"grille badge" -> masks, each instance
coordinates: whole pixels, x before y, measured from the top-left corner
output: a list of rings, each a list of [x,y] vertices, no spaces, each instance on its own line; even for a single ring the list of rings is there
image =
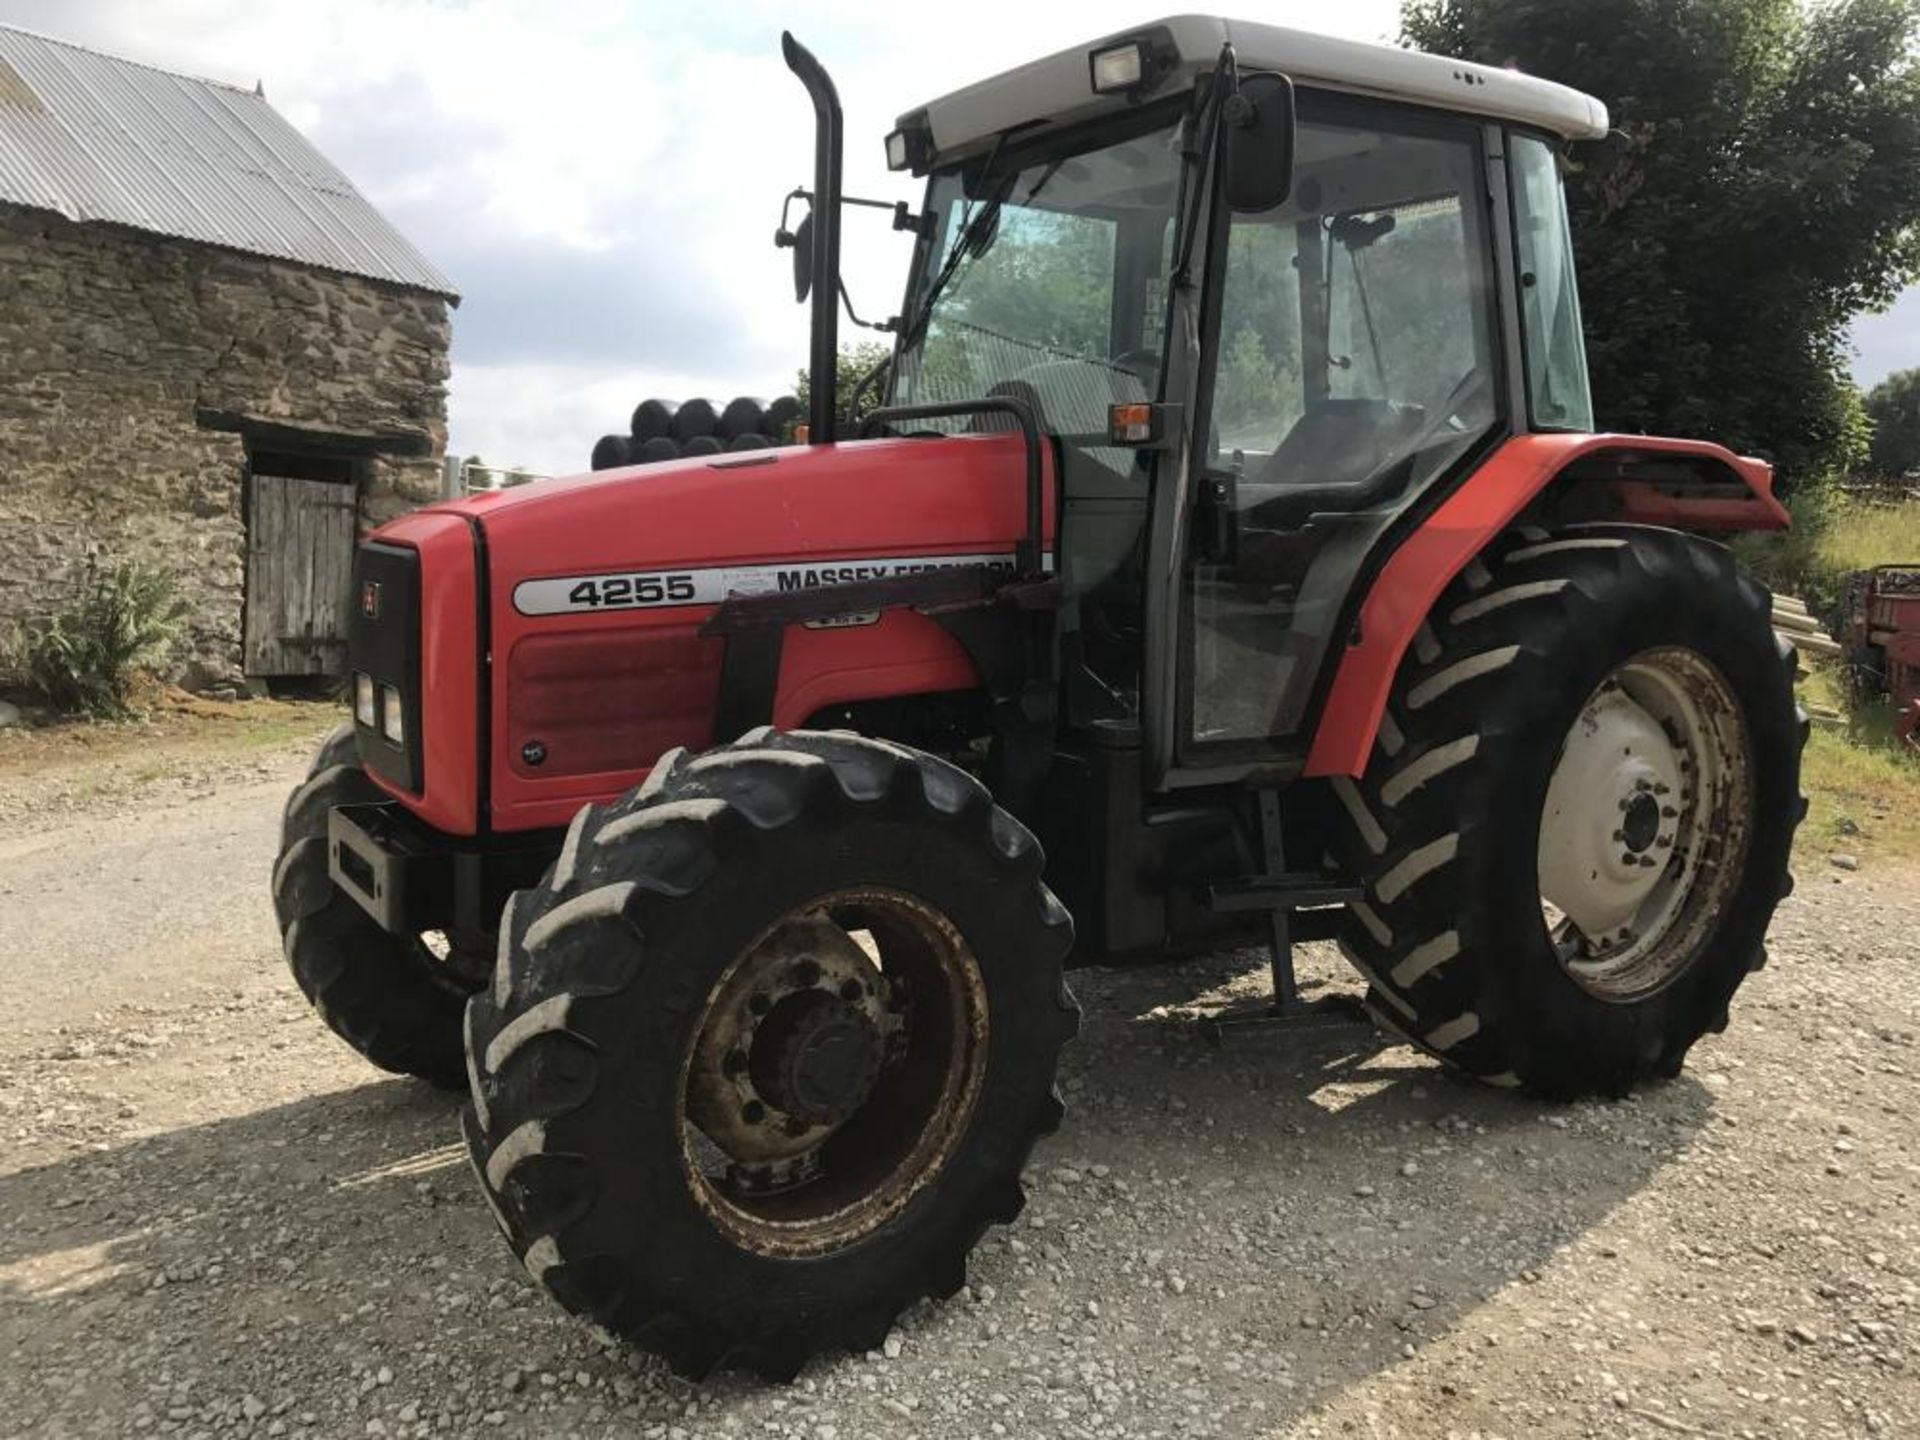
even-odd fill
[[[376,580],[366,580],[362,585],[360,601],[360,607],[363,618],[376,621],[380,617],[381,601],[381,583]]]

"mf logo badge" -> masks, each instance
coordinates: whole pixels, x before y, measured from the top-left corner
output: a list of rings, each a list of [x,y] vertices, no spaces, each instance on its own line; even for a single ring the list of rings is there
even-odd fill
[[[369,580],[364,582],[361,590],[360,605],[362,616],[369,620],[376,620],[380,617],[381,603],[381,584],[377,581]]]

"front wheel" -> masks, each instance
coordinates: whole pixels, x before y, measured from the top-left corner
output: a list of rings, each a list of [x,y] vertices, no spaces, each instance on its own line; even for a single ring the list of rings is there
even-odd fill
[[[630,1337],[693,1376],[725,1363],[784,1378],[820,1349],[874,1347],[906,1304],[960,1288],[967,1254],[989,1223],[1011,1221],[1024,1203],[1018,1174],[1034,1141],[1061,1116],[1052,1085],[1059,1051],[1078,1021],[1061,975],[1072,923],[1042,882],[1040,847],[970,776],[928,755],[852,735],[761,731],[695,759],[672,751],[630,797],[580,813],[547,880],[509,905],[495,981],[466,1011],[472,1101],[465,1123],[474,1167],[513,1250],[564,1306]]]
[[[300,989],[329,1028],[365,1058],[384,1070],[421,1077],[446,1089],[465,1083],[460,1037],[460,1011],[471,988],[472,960],[463,952],[430,942],[441,937],[400,937],[388,934],[331,881],[328,860],[328,819],[335,806],[379,800],[382,796],[360,767],[352,726],[343,726],[320,747],[305,781],[290,795],[283,814],[281,849],[272,874],[272,893],[288,965]]]
[[[1369,981],[1375,1017],[1442,1061],[1482,1078],[1558,1096],[1623,1093],[1644,1077],[1676,1074],[1693,1042],[1724,1023],[1734,990],[1765,958],[1763,942],[1774,907],[1790,888],[1789,847],[1804,806],[1797,782],[1806,723],[1793,698],[1794,652],[1772,634],[1767,592],[1738,571],[1725,549],[1662,529],[1600,525],[1512,533],[1472,566],[1440,600],[1397,677],[1373,761],[1361,782],[1333,781],[1346,815],[1348,863],[1367,884],[1341,932],[1344,950]]]

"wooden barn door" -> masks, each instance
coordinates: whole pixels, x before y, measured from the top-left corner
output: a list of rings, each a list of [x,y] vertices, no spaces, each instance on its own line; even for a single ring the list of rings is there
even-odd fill
[[[357,523],[356,486],[350,481],[299,479],[259,472],[257,460],[250,487],[248,527],[245,624],[245,669],[253,676],[344,675],[351,577]]]

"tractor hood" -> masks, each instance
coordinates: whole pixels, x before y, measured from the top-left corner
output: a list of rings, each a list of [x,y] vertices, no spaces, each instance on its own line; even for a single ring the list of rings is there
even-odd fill
[[[493,587],[508,607],[529,615],[558,613],[545,588],[520,590],[524,584],[617,572],[662,571],[697,576],[701,604],[780,587],[780,575],[734,574],[722,579],[711,572],[791,565],[811,574],[806,584],[833,583],[811,573],[826,564],[1012,552],[1024,527],[1024,449],[1018,436],[1009,434],[926,439],[888,439],[775,449],[609,470],[478,495],[430,509],[475,520],[485,536]],[[655,608],[655,602],[635,602],[629,608]]]
[[[666,748],[712,744],[727,640],[706,627],[728,597],[819,588],[965,566],[1014,571],[1016,549],[1027,534],[1027,450],[1018,433],[828,443],[613,470],[469,497],[406,515],[377,531],[361,551],[365,581],[375,554],[413,554],[409,592],[425,597],[409,616],[399,610],[399,585],[388,585],[381,625],[416,638],[419,660],[376,677],[401,687],[425,754],[407,775],[382,773],[381,785],[428,823],[452,835],[564,825],[583,801],[629,788]],[[851,698],[967,688],[979,682],[970,659],[939,625],[910,609],[833,616],[791,626],[778,668],[773,721],[789,727]],[[1043,513],[1051,541],[1054,477],[1043,468]],[[485,698],[476,724],[475,691]]]

